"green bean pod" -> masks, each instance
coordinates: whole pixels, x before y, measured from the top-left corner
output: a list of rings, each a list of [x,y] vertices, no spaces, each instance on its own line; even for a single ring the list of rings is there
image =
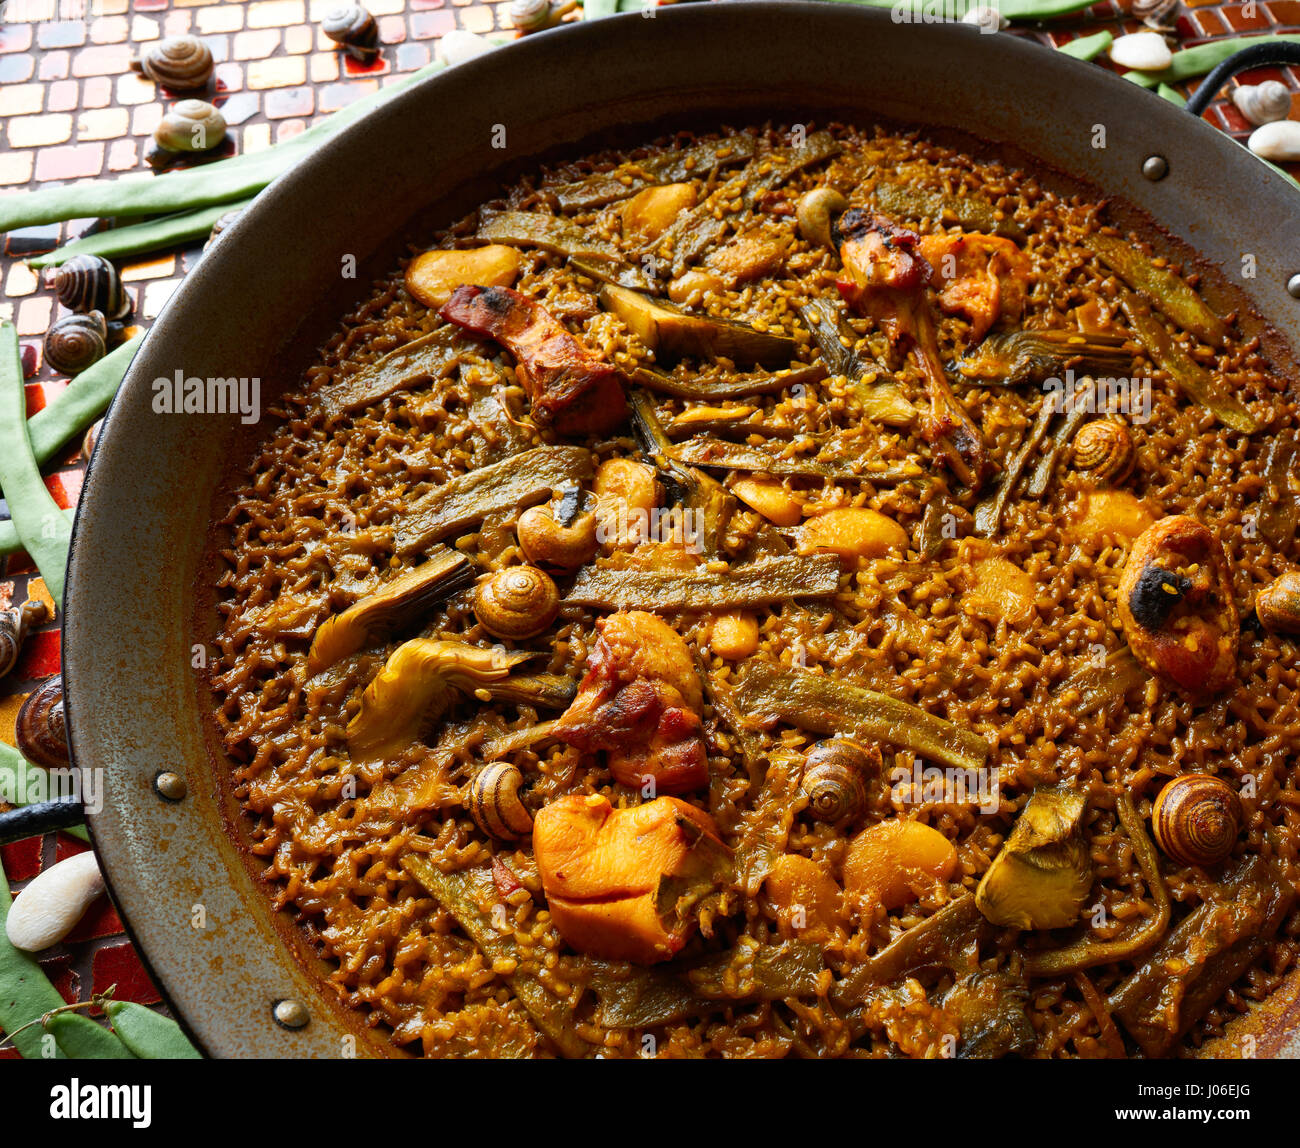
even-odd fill
[[[98,232],[66,244],[50,252],[29,258],[27,262],[34,268],[59,265],[77,254],[93,254],[109,259],[117,259],[181,245],[206,237],[218,219],[228,212],[241,210],[251,204],[252,198],[234,202],[222,203]]]
[[[110,1001],[104,1006],[116,1035],[135,1056],[144,1059],[202,1059],[201,1053],[192,1045],[176,1022],[137,1003],[124,1001]]]
[[[39,466],[48,464],[74,436],[85,431],[104,413],[118,389],[144,337],[142,332],[133,337],[81,373],[40,411],[27,420],[27,430],[33,453]]]
[[[260,152],[245,154],[163,175],[140,174],[113,180],[95,180],[0,198],[0,231],[70,219],[146,215],[163,215],[249,199],[278,176],[292,167],[323,141],[402,90],[440,70],[444,65],[437,61],[335,112],[294,138]]]
[[[1144,81],[1133,80],[1147,86],[1153,86],[1163,83],[1171,85],[1207,74],[1220,63],[1245,48],[1260,44],[1277,43],[1300,43],[1300,34],[1237,37],[1225,40],[1215,41],[1180,50],[1173,54],[1173,62],[1169,67],[1160,71],[1143,73]],[[1130,78],[1133,74],[1128,72],[1124,78]]]
[[[136,1059],[135,1054],[112,1032],[88,1017],[74,1012],[63,1012],[52,1016],[43,1028],[54,1037],[57,1048],[70,1059]]]
[[[0,740],[0,799],[14,806],[24,806],[54,799],[57,795],[51,792],[48,786],[49,772],[30,762],[15,748]],[[83,825],[60,830],[89,843],[89,837]],[[28,788],[32,779],[36,779],[42,787],[42,793],[31,793]]]
[[[67,1058],[54,1042],[49,1042],[39,1024],[24,1028],[52,1010],[63,1006],[65,1002],[33,957],[11,945],[5,930],[7,915],[12,902],[6,877],[0,865],[0,1028],[7,1034],[13,1034],[12,1043],[23,1058],[40,1059],[52,1050],[55,1058]]]
[[[12,521],[3,519],[0,523],[0,557],[8,556],[22,551],[23,547]],[[69,508],[63,511],[66,518],[71,522],[75,515],[75,509]]]
[[[44,484],[28,433],[22,368],[16,329],[8,321],[0,321],[0,485],[9,506],[12,521],[25,549],[36,564],[56,603],[61,609],[70,534],[69,523]]]
[[[1057,49],[1062,53],[1077,59],[1090,62],[1109,49],[1114,39],[1113,34],[1109,31],[1103,31],[1095,34],[1078,38],[1069,42]]]

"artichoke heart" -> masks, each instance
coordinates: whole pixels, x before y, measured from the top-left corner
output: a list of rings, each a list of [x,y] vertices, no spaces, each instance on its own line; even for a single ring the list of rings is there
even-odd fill
[[[532,657],[533,653],[480,648],[463,643],[428,639],[415,639],[400,645],[362,694],[361,708],[347,726],[348,747],[355,760],[377,760],[395,756],[423,735],[448,707],[457,689],[473,693],[505,680],[513,666]]]
[[[473,571],[468,560],[462,553],[440,546],[426,562],[407,571],[375,592],[367,595],[339,614],[330,617],[317,629],[308,654],[307,673],[312,677],[377,640],[384,638],[394,629],[412,619],[439,599],[447,597],[473,582]]]
[[[1091,888],[1093,878],[1089,852],[1080,830],[1087,803],[1085,795],[1060,786],[1035,790],[1003,847],[976,889],[976,903],[983,916],[994,925],[1024,929],[1055,929],[1075,922]]]

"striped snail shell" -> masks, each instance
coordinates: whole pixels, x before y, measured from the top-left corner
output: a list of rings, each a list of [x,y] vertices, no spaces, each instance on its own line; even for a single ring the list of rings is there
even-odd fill
[[[1183,864],[1210,867],[1226,859],[1231,852],[1242,824],[1243,813],[1239,795],[1228,783],[1216,777],[1198,774],[1181,776],[1169,782],[1156,798],[1152,813],[1152,828],[1158,844],[1169,857]]]
[[[53,323],[44,337],[44,360],[56,372],[72,376],[80,373],[103,357],[107,349],[107,324],[101,311],[93,310],[85,315],[67,315]]]
[[[12,607],[0,612],[0,678],[10,673],[16,664],[26,635],[33,627],[43,624],[49,618],[49,610],[43,602],[30,598],[20,607]]]
[[[537,567],[522,565],[507,567],[494,573],[479,585],[476,591],[473,608],[478,620],[488,632],[500,638],[518,640],[535,636],[548,628],[559,612],[559,591],[551,577]]]
[[[499,761],[487,764],[469,783],[466,803],[471,816],[480,829],[491,837],[506,841],[519,840],[532,832],[533,820],[518,794],[524,782],[523,773],[513,764]]]
[[[113,264],[101,256],[89,254],[78,254],[68,259],[52,274],[50,281],[60,302],[71,311],[82,313],[98,311],[109,320],[122,318],[131,310],[131,301]]]
[[[56,675],[47,679],[24,700],[16,718],[15,737],[17,747],[29,761],[47,768],[67,767],[71,762],[66,735],[63,690],[61,676]]]
[[[512,26],[525,35],[551,28],[563,22],[564,16],[575,9],[576,4],[567,0],[513,0],[508,9],[508,17]]]
[[[223,213],[214,223],[203,249],[205,251],[212,247],[222,234],[242,212],[242,208]]]
[[[373,15],[360,5],[344,4],[332,8],[321,21],[322,30],[329,39],[341,45],[347,53],[362,62],[371,62],[378,54],[378,27]]]
[[[866,781],[873,768],[873,761],[865,749],[849,739],[836,738],[818,743],[807,753],[800,787],[808,798],[807,811],[816,820],[833,823],[854,819],[865,810],[867,800]]]
[[[1086,423],[1076,434],[1073,444],[1073,464],[1077,469],[1102,484],[1120,484],[1131,474],[1136,461],[1136,449],[1131,433],[1125,424],[1113,418],[1103,418]]]
[[[227,125],[220,111],[208,101],[188,99],[175,103],[164,115],[152,134],[158,147],[167,151],[196,153],[209,151],[221,144],[226,135]]]
[[[205,87],[213,74],[214,64],[212,53],[202,40],[193,36],[185,35],[166,38],[147,45],[131,64],[132,68],[154,82],[176,91],[194,91]]]

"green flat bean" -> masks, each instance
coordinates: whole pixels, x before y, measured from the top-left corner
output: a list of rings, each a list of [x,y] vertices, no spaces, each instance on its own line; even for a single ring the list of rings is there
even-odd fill
[[[104,1006],[115,1034],[135,1056],[144,1059],[202,1059],[202,1054],[192,1045],[176,1022],[140,1004],[124,1001],[110,1001]]]
[[[70,534],[69,523],[44,484],[28,435],[21,359],[16,331],[11,323],[3,320],[0,324],[0,486],[8,503],[12,520],[24,548],[33,559],[56,603],[61,609]]]
[[[1092,61],[1110,48],[1114,38],[1110,31],[1103,31],[1098,33],[1073,40],[1057,49],[1064,54],[1083,61]]]
[[[1187,102],[1185,98],[1167,83],[1158,83],[1156,90],[1158,95],[1163,99],[1180,107],[1185,107]]]
[[[27,431],[38,466],[44,466],[53,459],[74,436],[85,431],[104,413],[118,389],[144,337],[143,333],[131,338],[75,377],[64,390],[27,421]]]
[[[55,799],[61,795],[52,791],[46,783],[49,776],[48,771],[30,762],[15,748],[4,741],[0,741],[0,799],[19,807]],[[62,831],[89,843],[89,838],[84,826],[77,825]],[[33,778],[39,783],[40,792],[31,792]]]
[[[112,1032],[88,1017],[72,1012],[61,1012],[49,1018],[44,1027],[45,1031],[53,1035],[58,1049],[71,1059],[136,1059],[135,1054]]]
[[[445,66],[437,61],[342,108],[289,141],[261,151],[158,176],[150,174],[133,175],[110,181],[97,180],[0,198],[0,231],[70,219],[143,215],[162,215],[246,199],[256,194],[279,175],[288,170],[330,136],[411,85],[441,70]]]
[[[11,555],[22,551],[23,547],[12,521],[3,519],[0,523],[0,557]],[[75,509],[69,508],[63,511],[66,518],[71,522],[75,516]]]
[[[40,1059],[49,1047],[39,1026],[26,1027],[50,1011],[66,1003],[30,955],[14,947],[8,939],[4,925],[12,902],[6,877],[0,865],[0,1029],[11,1035],[12,1043],[23,1058]],[[67,1058],[56,1046],[54,1058]]]
[[[1172,65],[1161,71],[1142,73],[1151,83],[1135,80],[1147,87],[1163,83],[1170,85],[1207,74],[1220,63],[1244,48],[1259,44],[1276,43],[1300,43],[1300,35],[1295,34],[1239,37],[1202,44],[1174,52]],[[1130,78],[1134,73],[1127,73],[1125,78]]]
[[[27,263],[34,268],[59,265],[77,254],[91,254],[110,259],[115,259],[172,247],[206,237],[217,220],[227,212],[242,210],[254,201],[252,197],[240,201],[222,203],[125,226],[110,228],[70,242],[50,252],[29,258]]]

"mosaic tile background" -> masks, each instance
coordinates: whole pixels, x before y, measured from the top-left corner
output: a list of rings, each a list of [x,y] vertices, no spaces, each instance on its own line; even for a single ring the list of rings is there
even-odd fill
[[[433,60],[436,41],[452,29],[511,35],[506,0],[366,0],[378,23],[383,52],[372,65],[362,65],[338,52],[316,24],[337,0],[259,0],[213,3],[202,0],[8,0],[0,23],[0,196],[53,182],[114,175],[142,168],[145,147],[170,95],[128,70],[136,46],[171,34],[202,35],[217,61],[214,99],[230,126],[230,147],[240,152],[258,151],[302,132],[312,121]],[[101,898],[67,941],[43,955],[41,962],[67,1001],[83,1000],[115,983],[118,997],[158,1005],[160,996],[135,954],[109,901]],[[93,221],[83,220],[7,234],[0,257],[0,316],[13,319],[35,369],[27,383],[28,412],[34,413],[67,384],[40,363],[42,335],[62,311],[23,258],[83,232]],[[1224,36],[1300,31],[1300,0],[1270,0],[1223,4],[1194,0],[1168,17],[1183,47]],[[136,305],[132,322],[144,328],[156,317],[199,254],[198,249],[128,262],[120,270]],[[60,671],[57,621],[30,637],[16,670],[0,685],[0,737],[12,742],[16,707],[40,679]],[[1106,0],[1085,13],[1020,33],[1054,45],[1105,28],[1117,34],[1144,28],[1126,13],[1131,0]],[[0,846],[0,859],[15,891],[48,865],[86,847],[64,834]],[[15,556],[0,573],[0,609],[29,595],[49,597],[25,557]],[[61,506],[76,504],[84,463],[75,447],[46,481]],[[1250,127],[1230,103],[1220,98],[1205,114],[1209,122],[1243,140]],[[1292,90],[1292,118],[1300,119],[1300,76],[1287,67],[1243,74],[1239,82],[1284,81]]]

